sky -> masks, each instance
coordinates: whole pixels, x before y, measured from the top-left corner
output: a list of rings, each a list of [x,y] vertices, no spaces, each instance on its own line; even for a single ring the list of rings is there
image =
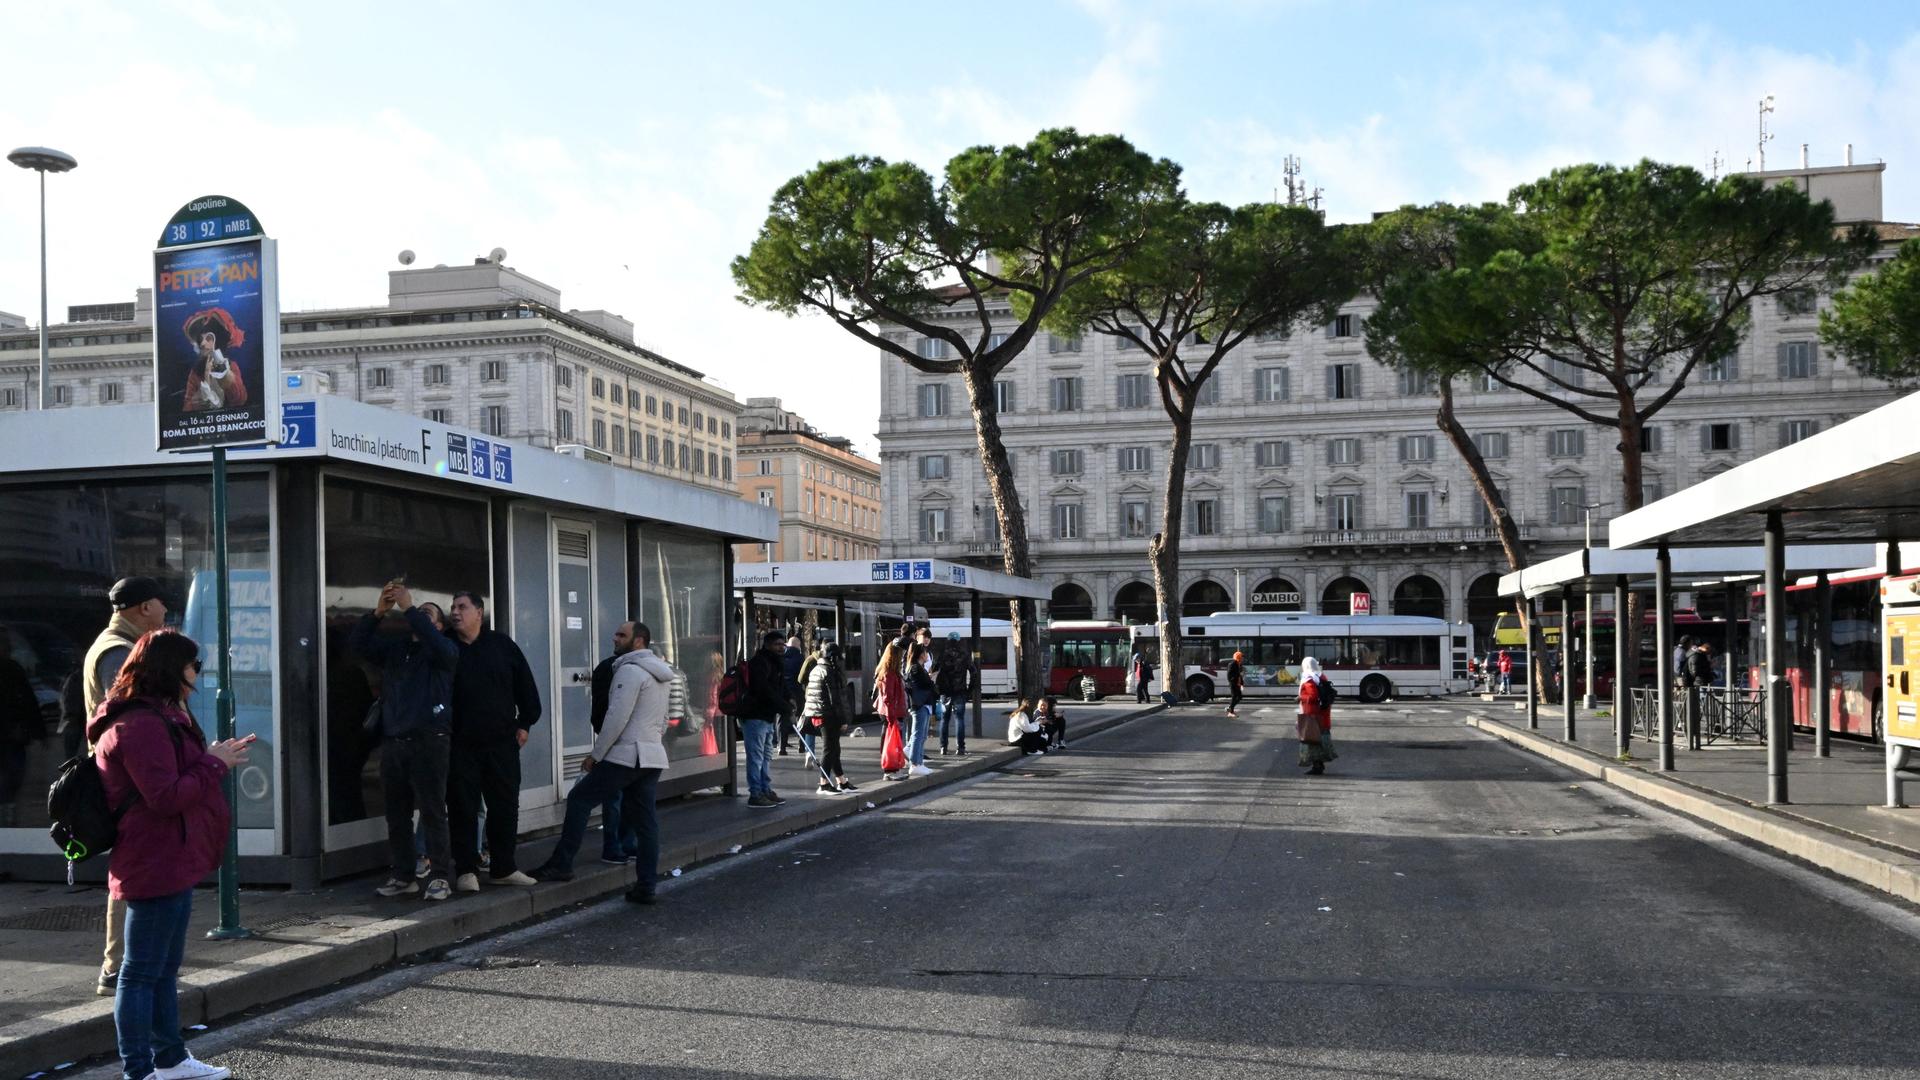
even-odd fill
[[[280,244],[283,311],[381,304],[399,250],[416,251],[420,265],[461,264],[502,246],[512,267],[562,290],[564,307],[609,309],[635,321],[640,342],[705,374],[741,398],[777,395],[821,429],[876,449],[879,357],[825,320],[761,312],[738,302],[728,263],[751,244],[777,186],[821,161],[859,152],[918,163],[935,174],[964,147],[1019,142],[1052,125],[1123,134],[1144,150],[1180,162],[1190,195],[1234,204],[1276,197],[1287,155],[1297,155],[1331,222],[1356,221],[1405,203],[1492,199],[1563,164],[1653,158],[1728,172],[1755,159],[1759,99],[1774,95],[1768,164],[1838,164],[1849,141],[1859,162],[1885,160],[1886,217],[1920,221],[1920,5],[1874,1],[1846,4],[1844,22],[1801,3],[1516,4],[1195,0],[1171,5],[1112,0],[1025,4],[388,2],[287,5],[206,0],[12,2],[2,19],[10,44],[0,74],[0,144],[58,147],[81,165],[48,181],[50,307],[56,323],[70,304],[129,301],[150,275],[150,251],[171,212],[200,194],[226,194],[245,202]],[[0,171],[0,308],[38,321],[38,198],[33,173]]]

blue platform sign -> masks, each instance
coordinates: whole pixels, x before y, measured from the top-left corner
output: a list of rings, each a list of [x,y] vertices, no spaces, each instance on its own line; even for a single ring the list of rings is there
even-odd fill
[[[874,582],[887,582],[890,578],[890,568],[889,563],[882,561],[871,563],[871,575],[870,580]]]
[[[317,446],[317,427],[316,402],[310,401],[284,402],[281,407],[278,446],[283,449],[308,449]]]
[[[468,443],[465,435],[450,432],[447,436],[446,465],[449,473],[455,475],[467,475],[469,470],[468,461]]]
[[[931,562],[923,560],[912,563],[911,580],[916,581],[931,581],[932,575]]]
[[[490,475],[492,448],[490,440],[474,437],[470,441],[468,476],[485,479]]]
[[[497,482],[510,485],[513,481],[511,450],[509,446],[502,443],[495,443],[493,448],[492,461],[492,479]]]

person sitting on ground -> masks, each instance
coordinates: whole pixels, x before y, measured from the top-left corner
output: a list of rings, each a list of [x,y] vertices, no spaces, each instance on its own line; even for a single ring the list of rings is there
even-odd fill
[[[1023,756],[1047,752],[1048,740],[1042,724],[1034,719],[1035,707],[1031,699],[1022,699],[1015,710],[1009,713],[1008,745],[1020,747]]]
[[[1051,751],[1065,749],[1066,743],[1064,738],[1065,722],[1064,715],[1058,707],[1056,698],[1050,695],[1041,699],[1037,707],[1035,719],[1041,726],[1047,737],[1047,749]]]

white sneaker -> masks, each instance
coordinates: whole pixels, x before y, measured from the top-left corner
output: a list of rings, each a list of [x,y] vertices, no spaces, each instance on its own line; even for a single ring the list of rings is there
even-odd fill
[[[231,1074],[229,1069],[208,1064],[197,1060],[190,1053],[183,1061],[172,1067],[155,1069],[151,1076],[155,1080],[227,1080]]]
[[[922,764],[912,766],[908,771],[908,775],[912,777],[922,777],[932,775],[933,771],[928,767]]]
[[[416,881],[409,880],[405,881],[398,878],[391,878],[375,890],[379,896],[390,898],[417,893],[420,887]]]
[[[455,892],[479,892],[480,888],[477,875],[472,873],[459,874],[454,883]]]
[[[509,874],[491,877],[490,884],[499,885],[530,886],[538,884],[537,880],[524,872],[516,870]]]

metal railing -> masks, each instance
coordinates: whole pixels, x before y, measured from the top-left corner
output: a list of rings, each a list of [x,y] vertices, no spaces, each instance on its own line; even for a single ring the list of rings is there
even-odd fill
[[[1755,689],[1712,686],[1698,689],[1698,708],[1692,733],[1688,729],[1688,688],[1674,687],[1670,697],[1675,741],[1695,749],[1718,742],[1766,742],[1764,692]],[[1659,741],[1658,710],[1658,691],[1651,687],[1630,688],[1632,707],[1630,730],[1633,737],[1653,741]]]
[[[1629,690],[1632,703],[1630,722],[1630,732],[1633,737],[1657,742],[1660,737],[1658,718],[1659,699],[1657,689],[1650,687],[1634,687]],[[1673,705],[1675,709],[1675,732],[1680,732],[1680,704],[1676,695]]]

